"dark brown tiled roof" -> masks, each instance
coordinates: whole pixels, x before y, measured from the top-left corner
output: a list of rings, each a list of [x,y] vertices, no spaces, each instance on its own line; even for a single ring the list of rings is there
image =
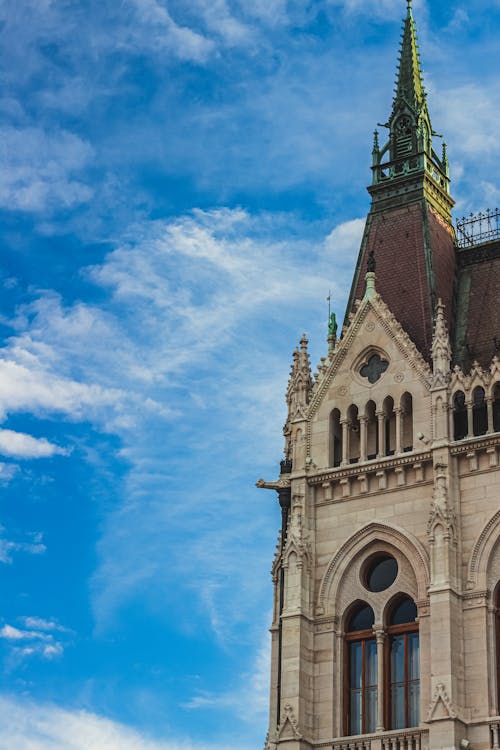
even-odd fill
[[[485,368],[489,366],[495,353],[500,354],[500,239],[477,246],[458,251],[457,323],[455,332],[454,353],[454,360],[467,372],[475,360]]]

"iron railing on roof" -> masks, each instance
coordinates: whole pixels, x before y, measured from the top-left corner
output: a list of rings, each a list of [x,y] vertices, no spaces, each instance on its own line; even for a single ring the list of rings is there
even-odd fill
[[[468,217],[464,217],[456,222],[457,238],[458,246],[464,248],[471,247],[500,237],[500,209],[496,208],[475,214],[471,213]]]

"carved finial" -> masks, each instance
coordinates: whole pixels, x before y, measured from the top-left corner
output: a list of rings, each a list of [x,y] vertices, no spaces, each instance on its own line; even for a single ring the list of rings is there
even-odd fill
[[[369,255],[367,263],[367,272],[370,273],[375,273],[376,267],[376,263],[374,250],[372,249],[369,253]]]
[[[293,362],[287,392],[288,416],[288,421],[298,417],[305,417],[306,409],[310,399],[312,390],[312,382],[310,360],[307,347],[308,341],[306,334],[304,333],[300,341],[300,349],[296,348],[293,355]]]
[[[445,315],[445,308],[440,298],[436,307],[436,313],[434,333],[432,343],[432,349],[433,369],[434,379],[446,380],[450,372],[451,354],[451,349]]]

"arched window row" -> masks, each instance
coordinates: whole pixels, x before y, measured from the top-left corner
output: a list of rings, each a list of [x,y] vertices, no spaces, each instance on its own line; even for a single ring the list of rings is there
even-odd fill
[[[452,396],[453,430],[453,440],[460,440],[470,437],[479,436],[496,432],[500,432],[500,383],[496,382],[488,396],[483,386],[476,386],[472,391],[468,400],[463,390],[456,390]]]
[[[420,721],[420,667],[419,630],[416,605],[412,599],[405,595],[400,595],[390,604],[384,629],[374,629],[374,610],[363,601],[353,606],[348,616],[345,629],[344,684],[344,730],[346,735],[366,734],[392,729],[400,729],[418,726]]]
[[[390,395],[385,398],[380,411],[373,400],[368,401],[363,411],[357,405],[351,404],[344,415],[336,408],[331,412],[330,437],[330,465],[336,466],[358,463],[413,450],[413,399],[411,394],[407,392],[402,395],[399,404],[395,405],[394,400]]]

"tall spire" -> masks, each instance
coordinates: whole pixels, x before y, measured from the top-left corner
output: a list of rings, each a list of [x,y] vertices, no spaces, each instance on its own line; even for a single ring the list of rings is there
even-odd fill
[[[394,109],[404,103],[408,104],[417,113],[425,102],[426,95],[421,72],[415,22],[413,17],[411,0],[407,0],[407,15],[404,23],[395,92]]]

